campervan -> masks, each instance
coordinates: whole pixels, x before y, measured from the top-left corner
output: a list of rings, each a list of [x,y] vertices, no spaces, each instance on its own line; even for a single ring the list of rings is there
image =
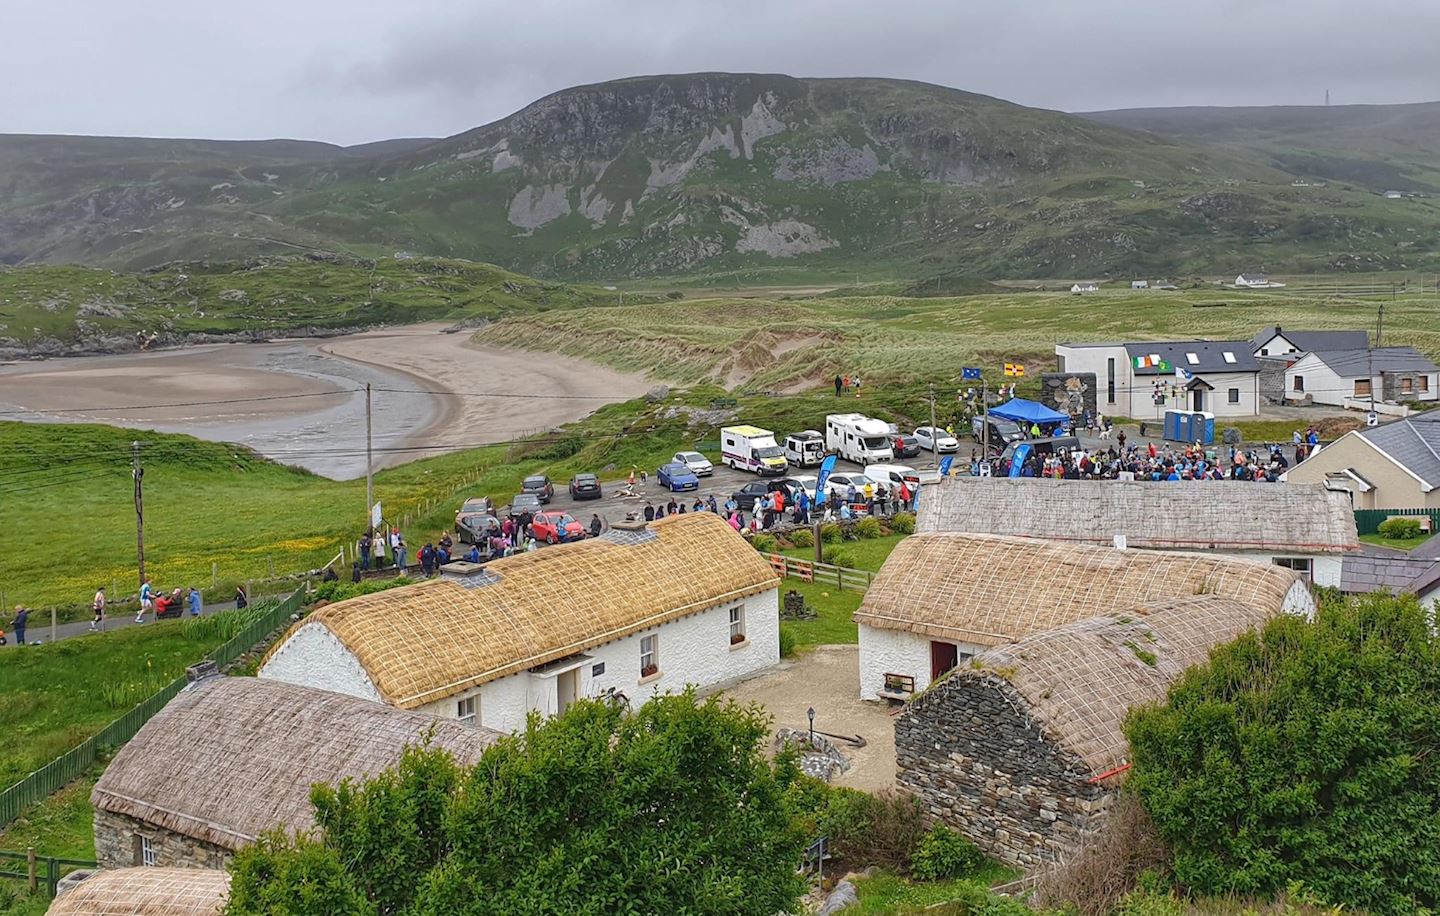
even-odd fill
[[[830,415],[826,417],[826,448],[843,458],[861,465],[891,461],[894,456],[888,424],[856,413]]]
[[[720,429],[722,461],[730,467],[754,472],[763,475],[783,475],[788,467],[783,451],[777,444],[771,431],[752,426],[734,426]]]
[[[889,490],[897,489],[903,481],[913,491],[919,488],[921,481],[920,474],[912,467],[899,464],[882,463],[866,465],[864,473],[867,478]]]
[[[801,432],[791,434],[786,437],[784,447],[784,455],[788,463],[800,467],[818,466],[824,460],[825,454],[824,438],[817,430],[806,430]]]

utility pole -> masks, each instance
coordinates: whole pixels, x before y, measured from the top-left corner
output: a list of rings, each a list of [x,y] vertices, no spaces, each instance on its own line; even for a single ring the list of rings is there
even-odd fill
[[[940,430],[936,427],[935,389],[934,384],[930,383],[929,389],[931,440],[933,448],[932,451],[932,459],[935,467],[938,469],[939,457],[939,447],[938,443]]]
[[[988,440],[989,435],[988,414],[988,384],[982,380],[982,460],[988,464],[990,458]]]
[[[1377,318],[1377,332],[1376,336],[1375,347],[1378,348],[1382,346],[1383,320],[1383,303],[1378,307]],[[1392,298],[1394,294],[1393,285],[1392,286]]]
[[[134,504],[136,516],[136,538],[138,579],[139,585],[143,587],[146,578],[145,565],[143,526],[143,470],[140,457],[140,445],[139,441],[132,441],[132,473],[134,492]]]
[[[366,453],[366,484],[365,531],[370,532],[373,538],[373,520],[371,515],[374,502],[373,479],[372,413],[372,399],[371,384],[367,382],[365,388]]]

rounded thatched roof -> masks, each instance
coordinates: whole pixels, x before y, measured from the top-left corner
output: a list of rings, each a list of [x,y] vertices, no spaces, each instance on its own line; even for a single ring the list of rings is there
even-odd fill
[[[99,871],[57,898],[47,910],[48,916],[219,916],[229,895],[230,879],[228,872],[212,869],[138,867]]]
[[[322,627],[330,631],[359,662],[386,702],[412,709],[470,688],[724,603],[777,587],[777,573],[747,542],[716,515],[702,512],[671,516],[651,524],[643,532],[613,531],[600,537],[492,561],[471,582],[445,578],[350,599],[315,611],[271,649],[266,662],[302,627]]]

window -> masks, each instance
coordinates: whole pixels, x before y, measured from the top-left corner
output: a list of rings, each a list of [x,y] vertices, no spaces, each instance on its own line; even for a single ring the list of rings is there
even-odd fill
[[[477,697],[471,696],[457,701],[457,719],[462,722],[470,723],[474,723],[476,719],[476,715]]]
[[[1236,364],[1236,358],[1233,352],[1229,351],[1224,351],[1221,356],[1226,364]]]
[[[136,834],[134,838],[134,864],[138,866],[153,867],[157,865],[157,852],[155,845],[150,837]]]
[[[1401,393],[1413,393],[1414,387],[1414,379],[1406,377],[1401,379]]]
[[[1116,384],[1116,362],[1114,358],[1107,359],[1107,401],[1111,404],[1115,404]]]
[[[649,635],[641,637],[640,644],[640,671],[641,677],[648,677],[658,673],[658,635]]]
[[[1359,397],[1367,397],[1371,395],[1372,391],[1372,381],[1368,379],[1357,379],[1354,383],[1354,396]]]
[[[1189,365],[1198,365],[1200,361],[1196,353],[1186,353],[1186,360]]]
[[[1418,389],[1422,392],[1429,392],[1429,378],[1427,375],[1418,376]]]
[[[1269,352],[1268,348],[1262,348],[1261,353],[1260,355],[1264,356],[1268,356]]]
[[[1299,573],[1307,579],[1309,579],[1311,572],[1311,560],[1306,558],[1280,557],[1273,560],[1274,565],[1294,570]]]
[[[1304,380],[1302,375],[1296,375],[1293,379],[1293,390],[1299,392],[1304,392]]]
[[[729,608],[729,641],[733,645],[743,642],[745,639],[744,608],[743,604]]]
[[[1230,388],[1228,391],[1228,403],[1233,404],[1240,404],[1240,389],[1236,388]]]

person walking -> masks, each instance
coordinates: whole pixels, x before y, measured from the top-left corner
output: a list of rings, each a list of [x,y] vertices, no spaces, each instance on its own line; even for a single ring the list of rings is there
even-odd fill
[[[16,614],[12,624],[12,628],[16,636],[16,641],[17,645],[24,645],[29,612],[23,605],[16,605]]]
[[[363,532],[359,540],[359,549],[361,561],[361,568],[366,571],[370,570],[373,541],[371,532],[368,530]]]
[[[147,576],[142,583],[139,592],[139,611],[135,619],[136,624],[144,623],[145,612],[153,610],[155,596],[151,578]]]
[[[193,617],[201,616],[203,607],[203,601],[201,593],[198,589],[192,586],[189,590],[187,597],[190,615]]]
[[[840,398],[842,391],[843,380],[841,376],[837,375],[834,380],[835,397]]]
[[[390,542],[393,562],[397,569],[403,575],[406,565],[407,558],[406,553],[406,544],[400,531],[396,529],[391,532]]]
[[[597,537],[603,532],[603,523],[598,514],[598,513],[592,515],[589,527],[589,533],[591,537]]]
[[[237,585],[234,600],[236,610],[242,610],[248,607],[248,595],[243,585]]]
[[[106,598],[104,585],[98,588],[92,601],[92,609],[94,616],[89,629],[92,631],[98,630],[103,624],[106,610]]]

